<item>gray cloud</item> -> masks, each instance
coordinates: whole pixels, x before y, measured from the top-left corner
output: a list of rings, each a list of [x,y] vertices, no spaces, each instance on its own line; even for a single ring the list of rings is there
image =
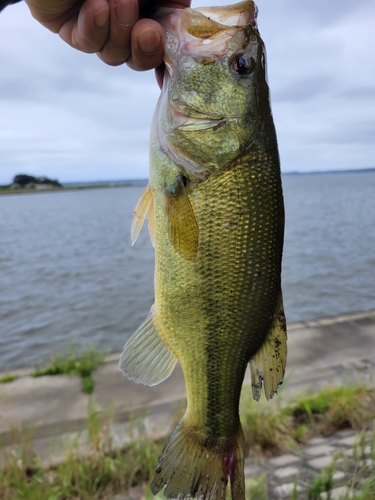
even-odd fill
[[[294,79],[288,86],[282,87],[281,85],[276,87],[276,90],[272,92],[272,98],[273,102],[288,102],[297,103],[315,98],[321,95],[328,94],[334,89],[335,83],[334,79],[327,76],[317,77],[298,79]]]
[[[371,145],[374,143],[375,133],[375,117],[371,120],[341,123],[337,125],[330,132],[323,134],[318,138],[319,142],[337,144],[343,144],[348,145],[352,144],[357,145]]]
[[[333,0],[329,1],[325,0],[316,0],[313,2],[301,2],[301,0],[285,0],[282,2],[272,2],[267,6],[262,4],[261,0],[257,1],[260,10],[260,17],[264,9],[273,10],[279,20],[281,16],[288,16],[298,30],[298,24],[305,24],[306,21],[315,23],[321,27],[330,26],[344,18],[348,17],[360,7],[368,5],[368,0],[339,0]]]
[[[344,99],[347,99],[351,101],[358,101],[362,103],[365,102],[371,103],[374,107],[375,112],[375,82],[373,87],[355,87],[338,92],[338,96]]]

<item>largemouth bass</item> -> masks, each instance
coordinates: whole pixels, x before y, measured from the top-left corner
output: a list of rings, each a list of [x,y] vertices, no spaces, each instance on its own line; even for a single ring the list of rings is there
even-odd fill
[[[238,409],[241,389],[247,365],[250,362],[253,396],[258,400],[263,385],[266,398],[271,398],[283,380],[286,356],[286,327],[281,294],[281,266],[284,225],[284,212],[277,140],[270,107],[266,71],[265,49],[256,25],[257,8],[252,1],[226,7],[159,11],[159,19],[166,33],[164,83],[153,121],[150,152],[151,160],[149,184],[136,207],[131,236],[134,242],[147,216],[151,237],[155,247],[155,302],[148,317],[126,344],[120,362],[121,371],[132,380],[149,385],[159,384],[172,373],[177,361],[181,363],[187,389],[187,410],[161,452],[151,486],[154,495],[165,486],[164,495],[168,498],[224,498],[229,479],[233,500],[244,500],[244,440]]]

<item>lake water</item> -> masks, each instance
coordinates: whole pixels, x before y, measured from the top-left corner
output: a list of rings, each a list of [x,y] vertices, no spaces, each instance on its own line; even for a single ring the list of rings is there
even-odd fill
[[[147,314],[153,300],[153,252],[147,231],[143,230],[135,246],[130,246],[130,227],[133,209],[144,188],[129,187],[4,196],[0,196],[0,372],[36,364],[49,355],[68,345],[83,346],[88,344],[118,352]],[[283,267],[283,286],[285,307],[288,321],[292,322],[375,308],[375,172],[283,176],[286,211],[286,231]]]

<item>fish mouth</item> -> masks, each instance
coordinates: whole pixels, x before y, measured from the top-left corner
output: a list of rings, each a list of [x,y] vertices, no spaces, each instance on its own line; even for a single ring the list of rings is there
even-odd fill
[[[198,11],[214,22],[230,27],[244,27],[255,20],[258,13],[258,9],[253,0],[245,0],[245,1],[226,6],[210,7],[199,7],[194,9]]]
[[[182,124],[176,128],[186,131],[197,131],[212,130],[216,130],[226,124],[226,118],[213,119],[208,117],[206,118],[189,118]]]
[[[165,54],[164,62],[168,66],[176,66],[176,56],[183,54],[194,55],[202,59],[222,57],[226,53],[229,42],[235,33],[243,29],[250,24],[256,25],[258,10],[253,0],[246,0],[242,2],[227,6],[177,9],[159,8],[155,18],[161,23],[166,33]]]
[[[170,132],[178,130],[182,132],[204,131],[209,130],[216,130],[225,124],[228,118],[221,115],[210,114],[202,112],[194,107],[183,101],[180,102],[184,108],[183,110],[178,110],[173,106],[169,105],[170,112],[170,116],[174,118],[169,122],[169,126],[164,125],[167,131]]]

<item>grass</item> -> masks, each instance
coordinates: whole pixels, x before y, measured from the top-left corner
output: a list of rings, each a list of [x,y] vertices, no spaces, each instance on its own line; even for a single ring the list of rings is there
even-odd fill
[[[245,489],[245,498],[248,500],[267,500],[268,496],[267,485],[267,477],[266,473],[262,473],[259,478],[255,479],[256,478],[250,478],[246,480]]]
[[[84,432],[68,450],[65,460],[55,466],[45,467],[32,450],[32,440],[27,441],[18,452],[10,453],[4,465],[0,467],[0,500],[26,499],[31,500],[105,500],[138,486],[142,491],[142,496],[148,499],[153,497],[145,485],[149,480],[164,442],[148,440],[141,420],[134,421],[129,432],[133,435],[133,441],[119,450],[115,445],[112,429],[114,411],[104,416],[95,411],[90,403]],[[241,413],[246,440],[247,453],[254,456],[269,456],[291,448],[296,449],[310,437],[318,434],[327,435],[345,427],[366,430],[375,413],[375,390],[368,388],[354,388],[334,388],[325,390],[315,396],[302,396],[285,405],[253,402],[245,389],[242,400]],[[348,484],[348,493],[353,492],[355,500],[375,500],[375,472],[368,462],[369,458],[375,459],[375,429],[370,446],[365,439],[365,434],[361,434],[360,438],[353,451],[355,462]],[[308,486],[309,500],[322,500],[322,493],[327,493],[327,500],[334,484],[334,474],[338,466],[343,467],[342,456],[336,455],[330,467],[318,474]],[[267,478],[263,475],[256,479],[248,479],[246,483],[246,500],[267,500]],[[82,373],[77,367],[73,370],[69,362],[65,367],[69,372]],[[297,482],[291,498],[298,500]],[[77,363],[82,367],[86,363]],[[81,442],[84,437],[85,445]]]
[[[263,402],[257,403],[253,401],[249,390],[245,389],[241,402],[241,419],[243,426],[247,448],[245,452],[259,459],[271,456],[287,450],[295,450],[310,438],[317,435],[328,436],[339,430],[346,428],[352,428],[358,430],[365,428],[372,421],[375,414],[375,390],[368,387],[338,387],[325,389],[316,395],[310,396],[299,396],[284,406],[280,406],[280,402]]]
[[[0,378],[0,383],[9,383],[17,379],[18,377],[16,375],[8,374]]]
[[[156,465],[157,458],[163,445],[148,440],[144,435],[141,421],[135,421],[132,431],[138,437],[129,446],[119,450],[113,446],[110,430],[113,414],[102,418],[89,404],[87,421],[85,428],[87,439],[85,450],[81,450],[79,439],[72,445],[64,461],[55,466],[49,467],[43,467],[36,455],[30,452],[30,443],[25,443],[19,451],[9,454],[4,466],[0,468],[0,500],[64,500],[68,499],[91,500],[100,500],[109,499],[119,491],[126,491],[135,484],[143,484],[148,480]]]
[[[334,474],[336,471],[336,464],[339,459],[340,455],[338,454],[333,456],[331,464],[314,477],[308,485],[307,490],[308,500],[321,500],[322,493],[329,497],[332,490],[334,486]],[[298,494],[297,497],[298,500]]]
[[[375,411],[374,390],[367,387],[337,387],[322,390],[318,395],[305,397],[298,397],[289,407],[285,409],[284,413],[292,416],[294,428],[297,424],[304,425],[309,424],[318,435],[327,436],[338,430],[346,428],[361,429],[364,423],[372,420]]]
[[[89,348],[80,356],[76,354],[73,350],[68,354],[63,353],[54,357],[40,369],[31,373],[31,376],[36,377],[49,375],[51,376],[64,374],[71,375],[79,375],[82,379],[82,391],[87,394],[91,394],[94,390],[95,384],[91,373],[104,364],[105,360],[106,352],[100,352]]]

